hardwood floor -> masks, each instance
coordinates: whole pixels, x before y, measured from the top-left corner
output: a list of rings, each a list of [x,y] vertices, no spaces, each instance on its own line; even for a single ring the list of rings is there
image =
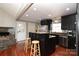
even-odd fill
[[[76,56],[76,51],[73,49],[68,49],[61,47],[57,47],[55,52],[50,55],[53,56]]]
[[[8,49],[4,50],[0,50],[0,56],[29,56],[30,50],[28,50],[28,53],[25,52],[24,47],[24,42],[22,41],[23,42],[18,42],[18,43],[9,47]],[[69,49],[66,49],[62,47],[57,47],[55,52],[48,56],[76,56],[76,52],[72,50],[71,52]]]

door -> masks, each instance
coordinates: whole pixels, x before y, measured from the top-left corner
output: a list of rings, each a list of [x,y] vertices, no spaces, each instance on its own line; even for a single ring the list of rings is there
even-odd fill
[[[22,41],[26,39],[26,24],[27,23],[18,21],[16,24],[16,41]]]

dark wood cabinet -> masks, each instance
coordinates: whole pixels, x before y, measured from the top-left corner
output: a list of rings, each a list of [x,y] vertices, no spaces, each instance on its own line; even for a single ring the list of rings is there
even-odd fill
[[[47,25],[52,23],[52,20],[50,19],[44,19],[42,20],[41,21],[41,25]]]
[[[39,40],[40,41],[40,45],[41,55],[43,56],[47,56],[54,52],[55,50],[56,42],[55,44],[55,39],[53,38],[49,38],[49,34],[47,34],[41,33],[43,34],[37,33],[31,33],[30,31],[29,36],[30,38],[31,36],[31,40]]]
[[[49,33],[51,29],[52,19],[43,19],[43,21],[42,19],[40,23],[43,27],[43,25],[47,25],[48,27],[48,31]]]
[[[76,45],[76,37],[70,36],[68,36],[68,48],[71,49],[75,49],[76,48],[75,43]]]
[[[59,45],[63,47],[68,48],[68,38],[60,37],[59,40]]]
[[[62,30],[75,30],[76,28],[76,23],[75,25],[76,19],[76,14],[70,14],[72,15],[62,16],[61,19],[61,26]]]
[[[70,36],[67,37],[69,38],[60,37],[59,41],[59,45],[69,49],[76,49],[75,45],[76,43],[76,37]]]

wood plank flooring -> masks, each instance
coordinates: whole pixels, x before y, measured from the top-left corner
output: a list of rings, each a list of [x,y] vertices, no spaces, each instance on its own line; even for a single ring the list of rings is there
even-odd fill
[[[23,42],[18,42],[18,43],[9,47],[8,49],[4,50],[0,50],[0,56],[29,56],[30,50],[28,50],[28,53],[25,52],[24,47],[24,42],[22,41]],[[57,47],[55,52],[48,56],[76,56],[76,52],[74,51],[72,51],[68,49],[66,49],[62,47]]]
[[[76,51],[73,49],[68,49],[61,47],[57,47],[55,52],[50,55],[53,56],[76,56]]]

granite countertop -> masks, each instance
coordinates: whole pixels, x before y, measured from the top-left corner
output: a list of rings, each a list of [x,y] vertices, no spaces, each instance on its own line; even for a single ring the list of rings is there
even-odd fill
[[[52,33],[48,32],[31,32],[33,33],[44,34],[67,34],[63,32],[50,32]]]
[[[49,34],[49,32],[29,32],[32,33],[43,34]]]
[[[49,32],[36,32],[34,33],[45,34],[49,34]]]

